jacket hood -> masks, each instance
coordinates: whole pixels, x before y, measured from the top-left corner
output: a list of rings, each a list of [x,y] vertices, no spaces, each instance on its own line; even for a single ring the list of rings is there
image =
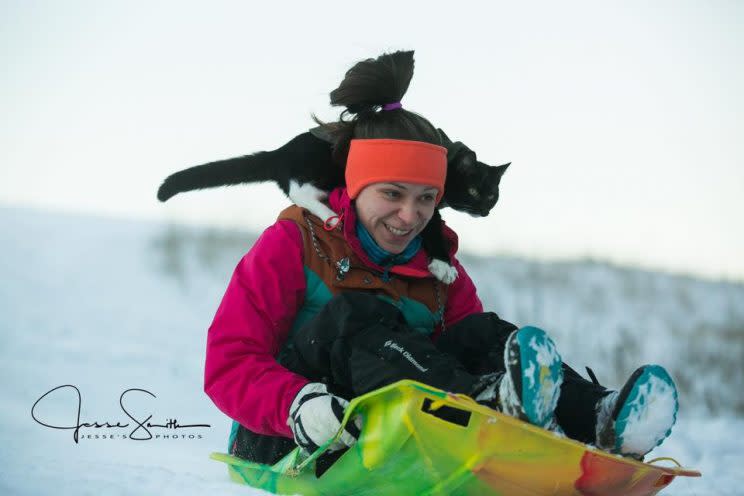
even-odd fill
[[[355,253],[368,266],[382,272],[385,268],[374,263],[369,257],[363,248],[360,241],[356,235],[356,227],[357,217],[353,202],[349,197],[345,187],[338,187],[330,192],[328,199],[329,206],[340,218],[342,223],[341,228],[345,239]],[[404,264],[391,266],[389,272],[410,277],[434,277],[428,269],[429,257],[425,250],[421,248],[410,261]],[[443,233],[450,246],[449,254],[452,258],[458,250],[458,239],[456,233],[447,226],[443,224]]]

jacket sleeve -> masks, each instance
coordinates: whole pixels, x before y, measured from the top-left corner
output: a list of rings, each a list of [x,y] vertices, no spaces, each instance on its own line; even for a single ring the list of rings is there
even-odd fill
[[[294,222],[283,219],[267,229],[237,265],[208,332],[206,354],[204,391],[221,411],[255,433],[278,436],[293,437],[286,423],[290,405],[299,390],[310,381],[280,366],[275,358],[285,341],[296,314],[304,300],[305,284],[303,264],[302,235]]]
[[[452,261],[457,271],[458,275],[454,282],[448,287],[447,300],[445,307],[444,321],[446,326],[451,326],[458,322],[470,314],[483,312],[483,305],[477,294],[475,286],[463,267],[457,259],[452,256]]]

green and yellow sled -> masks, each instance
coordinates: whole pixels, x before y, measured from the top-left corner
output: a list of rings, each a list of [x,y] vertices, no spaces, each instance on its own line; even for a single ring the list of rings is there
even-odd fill
[[[332,440],[307,457],[297,449],[272,466],[253,463],[225,454],[213,453],[210,458],[227,463],[229,474],[234,481],[277,494],[326,495],[569,495],[638,496],[655,494],[668,485],[678,476],[700,476],[699,471],[677,467],[664,467],[615,456],[499,413],[481,405],[464,395],[455,395],[407,379],[354,399],[347,410],[344,423],[353,416],[361,415],[363,424],[360,440],[320,476],[316,477],[315,464]]]

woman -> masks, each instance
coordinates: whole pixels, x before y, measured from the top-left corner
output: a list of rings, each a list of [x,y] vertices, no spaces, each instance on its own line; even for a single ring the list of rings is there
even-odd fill
[[[428,271],[428,259],[419,237],[443,195],[446,172],[446,151],[434,126],[421,116],[403,109],[400,103],[413,74],[413,52],[397,52],[355,64],[331,96],[332,104],[346,106],[340,125],[328,126],[336,138],[336,152],[346,159],[346,187],[334,190],[327,199],[336,219],[318,219],[295,205],[285,209],[238,264],[208,333],[204,390],[221,410],[235,420],[229,446],[230,453],[260,463],[274,463],[297,445],[311,451],[337,433],[348,399],[406,377],[450,391],[464,393],[500,411],[616,453],[639,458],[666,438],[676,418],[677,396],[672,378],[659,366],[640,367],[618,393],[585,380],[561,361],[554,344],[544,332],[533,327],[519,328],[484,311],[472,281],[456,258],[457,237],[448,227],[442,226],[451,246],[451,260],[459,275],[450,286],[441,285]],[[358,425],[350,424],[332,449],[351,445],[358,434]]]

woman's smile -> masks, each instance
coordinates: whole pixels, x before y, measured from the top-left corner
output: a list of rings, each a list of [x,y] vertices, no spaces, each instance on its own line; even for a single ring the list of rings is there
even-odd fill
[[[414,229],[408,229],[406,230],[402,229],[398,229],[386,223],[383,223],[388,230],[389,231],[393,234],[399,237],[404,237],[411,233]]]

